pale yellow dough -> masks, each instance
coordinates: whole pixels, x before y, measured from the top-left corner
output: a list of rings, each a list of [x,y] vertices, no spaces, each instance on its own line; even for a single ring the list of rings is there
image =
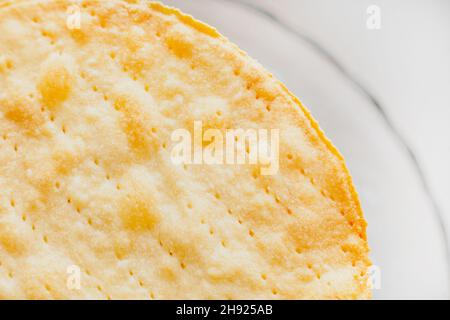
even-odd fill
[[[174,9],[143,1],[82,1],[81,30],[70,30],[66,24],[69,1],[0,1],[0,298],[41,299],[181,299],[348,299],[370,297],[368,278],[369,261],[365,222],[356,193],[342,157],[322,133],[308,112],[292,94],[257,63],[213,29]],[[223,130],[230,128],[280,128],[280,171],[274,176],[261,176],[256,165],[176,165],[170,160],[171,132],[179,128],[191,129],[194,120],[202,120],[205,127]],[[67,283],[73,266],[80,269],[80,290],[74,289]]]

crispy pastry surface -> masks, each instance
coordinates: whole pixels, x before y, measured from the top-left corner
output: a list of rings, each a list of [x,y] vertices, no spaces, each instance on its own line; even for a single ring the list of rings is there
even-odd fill
[[[69,1],[1,1],[0,12],[0,298],[55,299],[75,298],[114,299],[257,299],[327,299],[370,298],[367,270],[369,266],[366,226],[357,196],[342,157],[324,135],[305,107],[276,79],[214,29],[174,9],[143,1],[83,1],[81,7],[81,29],[70,29],[67,25]],[[175,165],[171,160],[171,133],[178,128],[192,129],[194,120],[202,120],[205,129],[252,128],[280,128],[280,169],[276,175],[261,176],[259,165]],[[69,285],[78,269],[81,281],[79,290]]]

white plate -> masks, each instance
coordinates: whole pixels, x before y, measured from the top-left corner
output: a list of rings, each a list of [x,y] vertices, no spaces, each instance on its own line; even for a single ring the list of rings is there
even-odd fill
[[[258,10],[234,1],[206,0],[166,0],[166,4],[172,5],[215,27],[223,34],[255,58],[287,85],[312,112],[328,136],[344,155],[355,182],[369,226],[368,231],[371,256],[375,265],[379,266],[381,273],[381,287],[374,291],[374,297],[381,299],[413,299],[448,298],[449,288],[448,268],[445,242],[440,223],[426,194],[415,165],[405,147],[395,135],[373,102],[316,47],[297,34]],[[258,1],[249,1],[257,6]]]

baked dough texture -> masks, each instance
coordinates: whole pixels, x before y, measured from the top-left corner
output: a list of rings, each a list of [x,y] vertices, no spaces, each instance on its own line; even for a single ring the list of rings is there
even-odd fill
[[[176,10],[152,1],[0,1],[0,299],[369,299],[368,269],[370,265],[365,222],[356,193],[342,157],[325,136],[306,109],[281,83],[214,29]],[[204,127],[225,130],[229,128],[278,128],[280,132],[280,169],[276,175],[260,175],[259,165],[175,165],[171,159],[171,133],[178,128],[191,129],[194,120],[202,120]],[[77,3],[81,12],[80,29],[67,27],[68,7]],[[69,285],[74,275],[78,276],[80,288]]]

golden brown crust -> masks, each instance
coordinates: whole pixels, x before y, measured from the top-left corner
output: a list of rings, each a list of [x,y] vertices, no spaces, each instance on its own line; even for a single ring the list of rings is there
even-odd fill
[[[135,1],[84,1],[82,7],[82,28],[70,31],[65,25],[67,1],[24,1],[13,5],[0,4],[0,85],[7,90],[0,95],[0,227],[0,297],[42,298],[370,298],[367,278],[368,250],[364,221],[358,198],[343,159],[296,97],[259,65],[212,28],[176,10],[159,4]],[[174,166],[170,159],[170,133],[177,128],[192,128],[193,121],[200,119],[206,128],[280,128],[280,172],[273,176],[260,176],[258,166]],[[73,291],[67,288],[67,266],[78,265],[82,272],[82,289]]]

